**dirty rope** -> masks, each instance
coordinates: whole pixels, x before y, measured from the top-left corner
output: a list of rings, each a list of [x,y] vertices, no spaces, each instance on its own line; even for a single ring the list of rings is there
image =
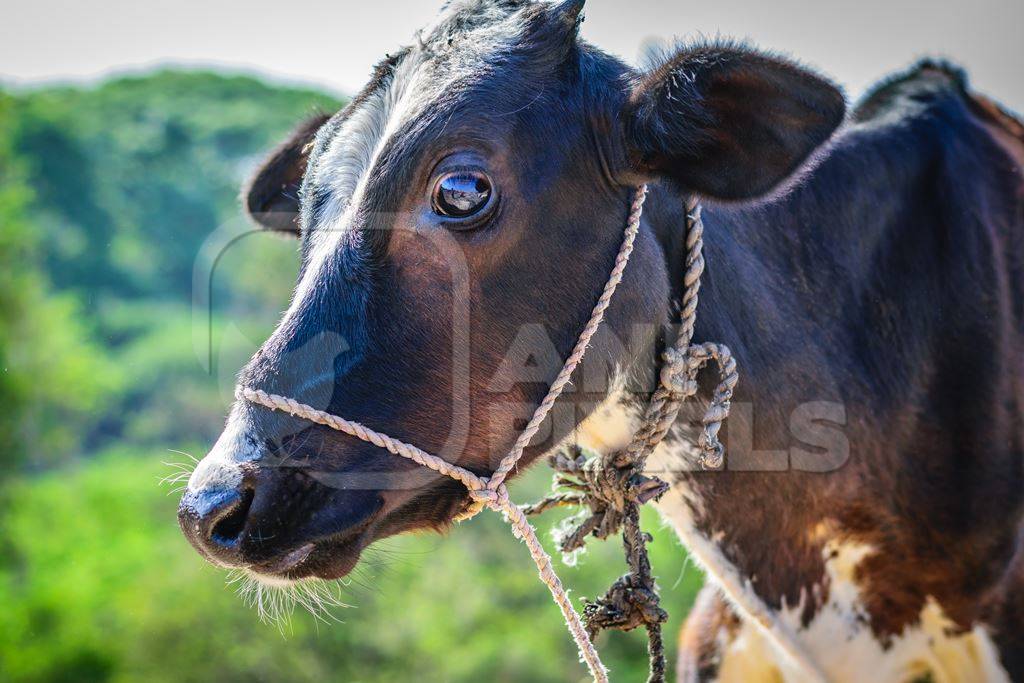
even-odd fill
[[[723,448],[717,436],[728,410],[737,375],[735,362],[726,346],[709,343],[691,345],[703,264],[700,207],[692,204],[687,217],[687,252],[679,338],[664,354],[660,387],[653,393],[641,427],[627,448],[589,461],[582,457],[556,456],[557,481],[569,491],[524,508],[511,502],[505,482],[580,363],[621,279],[638,231],[647,189],[643,184],[636,189],[619,252],[603,290],[564,365],[508,454],[504,456],[491,476],[483,477],[371,428],[284,397],[248,387],[237,387],[236,397],[347,433],[461,482],[468,489],[471,502],[458,519],[468,519],[486,507],[502,513],[516,536],[525,542],[542,578],[560,608],[582,658],[596,683],[607,683],[609,677],[592,642],[598,631],[605,628],[631,629],[643,625],[648,630],[652,681],[664,681],[665,661],[660,626],[668,616],[661,610],[645,547],[650,538],[639,526],[639,506],[660,496],[668,488],[666,483],[642,473],[647,458],[668,432],[684,400],[697,392],[697,373],[710,359],[717,362],[721,379],[706,413],[700,441],[704,469],[719,469],[723,463]],[[585,605],[584,620],[574,608],[526,514],[566,505],[586,505],[592,514],[560,542],[564,553],[580,548],[589,534],[603,539],[621,529],[630,573],[616,581],[605,597]],[[768,632],[805,672],[817,668],[802,658],[787,634],[771,628]]]

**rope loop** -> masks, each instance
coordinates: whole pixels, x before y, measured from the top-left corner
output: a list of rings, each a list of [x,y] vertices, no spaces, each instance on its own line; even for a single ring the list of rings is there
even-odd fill
[[[688,372],[689,358],[687,354],[680,352],[673,348],[669,348],[662,355],[663,362],[659,377],[662,388],[681,399],[687,398],[697,393],[696,374]]]
[[[698,444],[702,452],[701,465],[705,470],[718,470],[724,466],[724,447],[717,436],[730,411],[732,395],[738,379],[736,362],[727,346],[713,343],[706,343],[689,346],[686,372],[690,382],[696,384],[697,374],[709,361],[714,360],[718,366],[720,381],[713,393],[703,419],[703,428]]]

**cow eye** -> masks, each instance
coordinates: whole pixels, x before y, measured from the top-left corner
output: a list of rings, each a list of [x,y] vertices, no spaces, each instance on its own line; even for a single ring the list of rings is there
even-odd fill
[[[491,181],[486,174],[476,171],[461,171],[441,176],[433,189],[433,211],[439,215],[452,218],[466,218],[477,214],[487,205],[492,193]]]

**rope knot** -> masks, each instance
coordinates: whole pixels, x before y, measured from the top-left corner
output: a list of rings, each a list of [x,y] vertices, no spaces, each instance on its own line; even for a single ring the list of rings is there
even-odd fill
[[[584,547],[587,537],[592,536],[603,540],[618,533],[631,506],[642,505],[658,498],[670,487],[667,483],[655,477],[649,477],[637,471],[631,461],[620,464],[622,453],[616,453],[606,457],[588,457],[580,447],[574,445],[568,453],[558,453],[549,463],[556,472],[556,486],[560,492],[533,505],[524,507],[524,512],[529,515],[538,514],[553,507],[574,506],[586,508],[590,513],[557,539],[562,554],[569,554]]]
[[[668,618],[667,612],[660,607],[656,587],[652,581],[639,581],[635,574],[628,574],[619,578],[609,589],[603,597],[585,604],[583,614],[590,637],[594,638],[599,631],[609,629],[629,631],[639,627],[650,627],[665,623]]]
[[[485,508],[498,506],[502,495],[496,490],[486,487],[475,488],[467,484],[468,492],[468,499],[460,511],[454,517],[454,521],[459,522],[465,521],[474,517]]]
[[[682,398],[691,396],[697,392],[698,386],[695,372],[690,372],[686,369],[668,365],[666,365],[661,369],[660,379],[661,385],[669,392],[674,395]]]
[[[660,372],[660,382],[664,389],[672,394],[678,401],[695,395],[698,389],[697,374],[706,360],[696,358],[692,347],[683,351],[673,348],[669,348],[662,354],[663,362]]]
[[[499,498],[498,492],[492,489],[484,487],[486,488],[474,489],[469,489],[469,497],[475,502],[485,504],[490,504],[496,502]]]

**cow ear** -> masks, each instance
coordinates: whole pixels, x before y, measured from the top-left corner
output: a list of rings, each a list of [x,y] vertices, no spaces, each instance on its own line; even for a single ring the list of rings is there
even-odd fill
[[[243,188],[244,205],[250,218],[263,227],[272,230],[299,236],[299,193],[313,141],[318,130],[330,119],[330,115],[319,114],[308,119],[295,129],[288,138],[275,149],[258,169],[252,178]]]
[[[843,94],[829,81],[789,61],[732,45],[706,45],[681,49],[639,77],[629,95],[625,124],[627,143],[636,170],[646,175],[667,177],[686,190],[721,200],[740,200],[765,195],[796,171],[840,124],[846,111]]]

